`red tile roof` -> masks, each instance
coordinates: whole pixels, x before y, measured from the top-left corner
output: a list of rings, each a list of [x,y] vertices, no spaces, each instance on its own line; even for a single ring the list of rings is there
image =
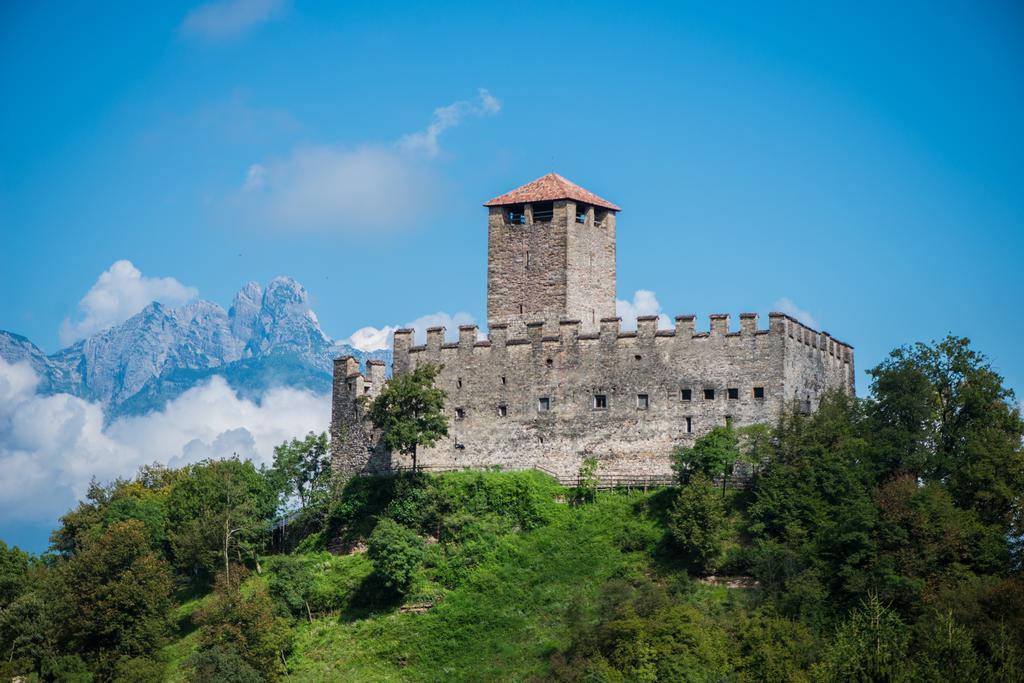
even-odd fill
[[[554,172],[544,176],[486,202],[484,206],[499,206],[515,204],[568,199],[590,204],[614,211],[621,211],[620,207],[582,188]]]

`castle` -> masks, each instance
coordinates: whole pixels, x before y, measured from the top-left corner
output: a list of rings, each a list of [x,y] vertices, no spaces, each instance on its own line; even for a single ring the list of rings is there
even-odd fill
[[[500,466],[505,469],[540,467],[566,477],[575,474],[584,457],[596,457],[603,475],[657,475],[669,473],[673,448],[688,444],[717,425],[774,423],[786,406],[811,412],[827,389],[854,393],[853,348],[782,313],[769,313],[768,329],[760,329],[756,313],[740,313],[738,331],[731,330],[729,314],[711,315],[709,331],[697,331],[694,315],[677,316],[674,329],[659,329],[656,315],[637,318],[635,331],[624,331],[615,312],[616,274],[616,223],[619,207],[553,173],[488,201],[488,336],[482,341],[475,325],[460,327],[456,343],[446,343],[444,327],[428,329],[425,345],[414,345],[413,329],[398,329],[393,336],[393,374],[406,373],[427,362],[444,366],[436,382],[447,394],[449,437],[418,453],[419,466],[450,468]],[[383,361],[368,361],[363,375],[354,357],[335,359],[331,434],[333,467],[350,475],[410,466],[405,455],[387,452],[366,416],[362,397],[374,398],[387,381]]]

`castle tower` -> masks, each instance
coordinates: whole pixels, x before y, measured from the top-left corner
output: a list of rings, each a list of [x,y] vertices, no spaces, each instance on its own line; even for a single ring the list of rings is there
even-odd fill
[[[504,323],[511,326],[510,336],[519,336],[528,321],[545,321],[546,333],[557,334],[558,320],[580,320],[584,332],[597,332],[602,318],[615,316],[616,268],[615,215],[621,208],[554,173],[549,174],[484,203],[488,209],[488,325]]]

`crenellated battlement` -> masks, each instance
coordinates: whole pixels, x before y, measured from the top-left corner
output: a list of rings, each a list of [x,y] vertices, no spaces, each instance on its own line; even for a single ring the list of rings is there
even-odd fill
[[[708,329],[697,331],[695,315],[680,315],[675,318],[675,327],[668,329],[658,329],[658,316],[641,316],[636,318],[636,330],[623,330],[620,317],[601,318],[598,333],[585,333],[580,320],[558,320],[558,335],[545,334],[545,322],[531,322],[524,325],[526,335],[509,339],[507,324],[493,324],[486,339],[479,339],[478,325],[463,325],[459,327],[459,341],[445,342],[446,328],[433,326],[427,330],[425,344],[412,346],[414,329],[401,329],[394,331],[394,356],[425,354],[438,357],[447,356],[446,352],[468,352],[481,349],[492,355],[504,354],[509,347],[539,345],[550,351],[581,344],[622,344],[631,349],[638,343],[675,344],[720,344],[724,346],[754,343],[768,344],[779,338],[784,338],[840,362],[852,363],[853,347],[834,338],[826,332],[820,332],[783,313],[771,312],[768,327],[760,328],[758,313],[740,313],[738,330],[732,330],[730,314],[710,314]],[[407,365],[396,360],[396,372],[402,372]]]

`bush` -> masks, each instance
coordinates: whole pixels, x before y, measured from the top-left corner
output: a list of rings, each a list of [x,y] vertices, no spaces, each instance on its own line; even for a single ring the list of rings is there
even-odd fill
[[[694,473],[690,479],[690,483],[681,489],[669,514],[669,525],[673,538],[683,553],[684,557],[693,569],[702,572],[712,572],[722,548],[726,526],[725,510],[719,493],[710,480],[700,473]]]
[[[383,580],[385,585],[402,593],[406,593],[411,586],[416,572],[421,565],[425,556],[424,540],[413,531],[390,519],[382,519],[377,525],[368,542],[368,555],[373,561],[376,572]]]

